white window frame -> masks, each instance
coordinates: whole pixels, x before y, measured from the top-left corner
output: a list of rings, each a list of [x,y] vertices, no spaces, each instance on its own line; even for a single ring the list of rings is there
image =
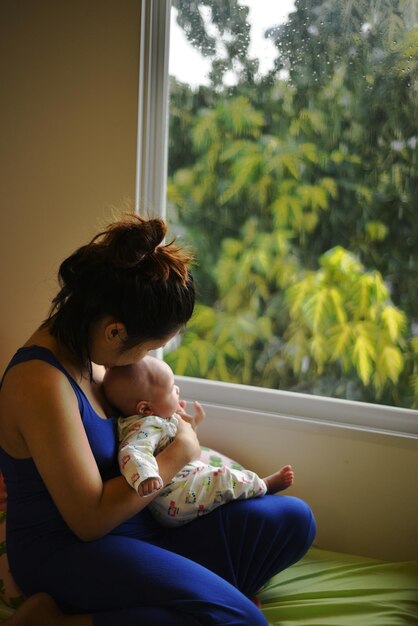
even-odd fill
[[[171,0],[141,0],[141,38],[140,53],[136,197],[136,209],[138,213],[162,217],[166,216],[167,152],[168,120],[168,91],[169,81],[168,68]],[[418,411],[387,406],[310,395],[178,376],[184,398],[196,398],[216,410],[224,408],[262,412],[272,416],[276,415],[298,421],[302,420],[382,433],[393,434],[409,438],[418,438]]]
[[[136,184],[135,210],[138,214],[166,218],[167,165],[168,111],[168,68],[171,0],[141,0],[139,73]]]

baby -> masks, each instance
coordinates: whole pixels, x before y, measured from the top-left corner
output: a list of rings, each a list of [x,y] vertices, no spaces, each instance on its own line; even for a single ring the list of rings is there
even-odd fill
[[[291,466],[287,465],[277,472],[261,480],[254,472],[243,469],[235,469],[227,466],[216,467],[197,461],[187,464],[165,487],[159,473],[156,455],[175,438],[179,418],[187,419],[185,415],[186,402],[179,399],[179,387],[175,384],[173,371],[165,362],[147,355],[135,364],[112,368],[106,372],[103,384],[108,401],[123,415],[118,421],[119,442],[119,462],[122,473],[130,485],[142,496],[148,496],[159,490],[158,496],[150,503],[149,508],[158,521],[166,526],[179,526],[211,511],[225,502],[235,499],[249,498],[283,490],[292,485],[294,476]],[[204,411],[199,403],[195,402],[194,427],[204,419]]]

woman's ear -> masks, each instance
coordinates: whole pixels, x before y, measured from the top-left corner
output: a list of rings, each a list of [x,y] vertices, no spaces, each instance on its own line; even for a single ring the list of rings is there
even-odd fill
[[[126,328],[124,324],[119,322],[111,322],[106,325],[105,330],[105,336],[107,342],[113,343],[123,341],[127,338]]]
[[[153,411],[152,406],[148,401],[142,400],[137,403],[136,408],[136,413],[141,416],[148,416],[153,414]]]

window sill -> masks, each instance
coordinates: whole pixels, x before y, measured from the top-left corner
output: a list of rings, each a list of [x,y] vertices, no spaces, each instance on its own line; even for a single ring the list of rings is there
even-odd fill
[[[276,415],[296,421],[306,421],[337,426],[390,434],[414,439],[418,439],[418,411],[387,406],[296,393],[194,378],[177,376],[176,379],[181,389],[181,396],[187,399],[195,399],[207,406],[221,407],[265,414]]]

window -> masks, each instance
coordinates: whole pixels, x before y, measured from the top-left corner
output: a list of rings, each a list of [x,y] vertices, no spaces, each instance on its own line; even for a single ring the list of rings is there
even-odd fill
[[[281,399],[289,392],[321,396],[415,409],[418,405],[417,217],[414,194],[418,184],[418,125],[416,110],[418,71],[418,5],[417,1],[345,2],[279,2],[272,0],[207,0],[195,3],[173,0],[171,10],[167,208],[172,230],[197,250],[196,274],[200,296],[197,312],[176,349],[165,355],[177,374],[232,383],[281,390]],[[167,77],[167,56],[160,53],[168,43],[168,3],[160,2],[158,24],[166,24],[155,49],[159,51],[159,76]],[[164,127],[164,110],[153,126]],[[140,201],[147,211],[151,202],[147,196]],[[186,40],[189,46],[185,56],[180,54]],[[165,134],[160,143],[164,150],[168,140]],[[402,414],[416,419],[415,411]]]

